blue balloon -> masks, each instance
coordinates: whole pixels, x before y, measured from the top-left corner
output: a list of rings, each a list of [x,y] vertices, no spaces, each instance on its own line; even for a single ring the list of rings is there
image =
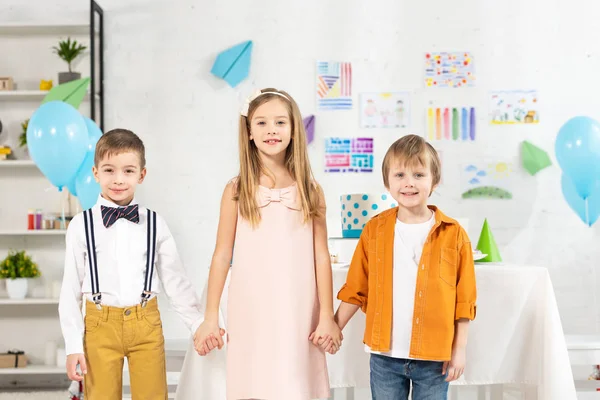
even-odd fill
[[[600,123],[591,118],[579,116],[571,119],[564,124],[560,129],[556,139],[555,147],[555,151],[558,162],[564,173],[566,173],[572,181],[579,195],[582,199],[586,199],[592,192],[596,183],[600,177]]]
[[[580,197],[574,183],[567,175],[563,173],[561,179],[561,185],[563,194],[567,202],[584,223],[591,227],[595,223],[600,215],[600,180],[596,181],[593,187],[593,191],[591,193],[585,200]]]
[[[95,152],[95,147],[97,142],[103,134],[100,129],[94,121],[87,117],[83,117],[85,122],[88,134],[88,147],[87,151]]]
[[[74,196],[77,196],[77,193],[75,183],[75,178],[73,178],[66,186],[70,194]]]
[[[27,141],[29,153],[36,164],[53,185],[57,186],[60,190],[73,179],[86,155],[89,140],[85,121],[79,112],[70,105],[61,101],[51,101],[40,106],[33,114],[29,122],[27,130]]]
[[[96,181],[93,175],[92,167],[94,166],[94,151],[89,151],[86,156],[78,173],[75,179],[75,186],[78,194],[77,196],[83,209],[88,209],[94,206],[101,191],[99,184]]]
[[[88,149],[86,153],[86,159],[91,151],[92,160],[94,159],[95,149],[96,144],[99,139],[102,135],[101,131],[94,121],[87,117],[83,117],[85,122],[88,134]],[[77,196],[76,182],[77,176],[83,171],[84,175],[85,174],[91,173],[91,168],[86,164],[85,159],[76,174],[70,182],[66,185],[69,191],[72,195]]]

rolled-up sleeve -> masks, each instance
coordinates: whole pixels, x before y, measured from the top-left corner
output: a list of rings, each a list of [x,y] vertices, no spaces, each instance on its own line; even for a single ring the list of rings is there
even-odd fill
[[[344,302],[360,306],[362,310],[366,313],[368,297],[368,256],[369,234],[370,230],[368,222],[360,237],[351,262],[347,276],[346,282],[342,287],[338,293],[337,298]]]
[[[477,295],[475,271],[474,263],[471,244],[467,237],[466,233],[462,232],[462,243],[459,248],[459,258],[456,293],[455,319],[465,319],[474,320],[476,316],[476,305]]]

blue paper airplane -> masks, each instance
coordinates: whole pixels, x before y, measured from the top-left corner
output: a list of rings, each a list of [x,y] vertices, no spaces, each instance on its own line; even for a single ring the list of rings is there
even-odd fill
[[[211,70],[211,73],[220,78],[224,79],[231,87],[235,87],[244,79],[248,76],[253,42],[251,41],[246,41],[230,48],[218,54]]]

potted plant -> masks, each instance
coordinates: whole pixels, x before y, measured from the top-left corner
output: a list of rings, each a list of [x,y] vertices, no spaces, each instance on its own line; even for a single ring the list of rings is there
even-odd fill
[[[9,298],[14,299],[24,299],[26,296],[28,288],[28,279],[39,277],[41,274],[38,269],[37,264],[32,261],[31,257],[26,254],[24,250],[22,251],[10,251],[8,255],[0,264],[0,278],[6,279],[7,290]]]
[[[70,36],[66,41],[64,40],[60,41],[58,46],[53,47],[55,53],[68,64],[69,72],[59,72],[58,77],[59,84],[60,84],[76,80],[81,78],[81,74],[77,72],[72,71],[72,62],[88,48],[74,40],[72,42]]]
[[[29,118],[21,123],[22,131],[22,132],[19,137],[19,146],[22,147],[26,147],[27,145],[27,131],[29,120]]]

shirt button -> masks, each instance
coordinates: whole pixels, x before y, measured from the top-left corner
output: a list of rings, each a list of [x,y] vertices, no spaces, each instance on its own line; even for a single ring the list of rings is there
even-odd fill
[[[419,324],[419,318],[416,319],[416,324]]]
[[[126,315],[124,316],[129,316],[131,314],[131,310],[129,309],[127,309],[124,314]]]
[[[423,271],[425,267],[423,263],[422,268]]]
[[[422,291],[419,291],[419,296],[421,299],[422,295]]]

